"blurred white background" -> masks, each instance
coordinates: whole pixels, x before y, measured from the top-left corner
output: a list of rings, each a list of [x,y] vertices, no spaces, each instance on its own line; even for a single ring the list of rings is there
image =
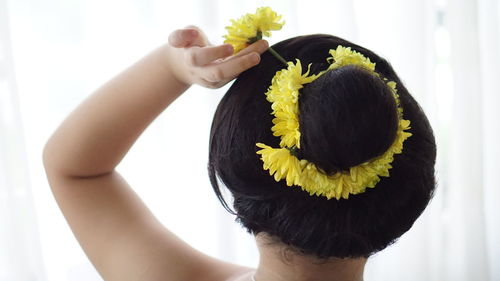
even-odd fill
[[[389,60],[430,118],[438,143],[438,191],[430,206],[412,229],[395,244],[369,260],[364,280],[500,281],[500,191],[497,178],[500,161],[500,70],[500,3],[496,0],[421,0],[240,1],[80,0],[0,0],[0,281],[90,281],[101,280],[74,239],[51,194],[42,167],[41,154],[44,143],[67,114],[96,88],[149,51],[165,41],[170,31],[192,23],[204,29],[213,43],[220,43],[230,18],[236,18],[261,6],[270,6],[284,17],[286,24],[282,30],[273,33],[270,44],[293,36],[312,33],[327,33],[340,36],[371,49]],[[157,216],[166,226],[195,247],[218,258],[255,267],[258,258],[252,237],[244,232],[220,206],[210,187],[206,171],[209,127],[216,106],[228,86],[217,91],[193,87],[163,113],[142,136],[119,167],[120,171]]]

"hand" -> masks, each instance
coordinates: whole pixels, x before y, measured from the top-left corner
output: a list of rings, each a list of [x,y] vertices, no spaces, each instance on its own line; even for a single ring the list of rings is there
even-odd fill
[[[177,30],[171,33],[169,37],[170,51],[170,57],[171,61],[168,65],[172,68],[171,70],[175,77],[181,82],[188,85],[195,84],[210,88],[218,88],[224,85],[236,77],[242,72],[254,66],[260,62],[260,55],[269,48],[266,40],[259,40],[241,51],[237,54],[233,55],[233,47],[228,44],[213,46],[209,43],[204,33],[197,27],[191,26],[186,28]]]

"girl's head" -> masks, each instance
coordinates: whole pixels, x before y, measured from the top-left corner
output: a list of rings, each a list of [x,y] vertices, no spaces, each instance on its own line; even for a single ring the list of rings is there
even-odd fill
[[[383,77],[396,82],[405,119],[410,120],[412,136],[404,142],[403,153],[395,155],[389,177],[383,177],[377,185],[363,193],[340,200],[311,196],[296,186],[288,187],[284,181],[276,182],[262,166],[255,143],[260,142],[279,148],[279,137],[273,136],[271,130],[272,125],[271,105],[266,99],[265,93],[277,71],[285,66],[268,52],[263,54],[259,65],[241,74],[220,102],[213,121],[210,140],[209,171],[211,182],[217,195],[226,208],[230,209],[222,197],[217,178],[221,180],[234,197],[233,206],[238,219],[247,230],[253,234],[266,233],[284,244],[305,254],[320,258],[366,257],[385,248],[409,229],[428,204],[435,188],[434,169],[436,149],[432,130],[426,117],[419,105],[411,96],[387,61],[366,49],[340,38],[328,35],[311,35],[292,38],[276,44],[272,47],[289,62],[299,58],[304,66],[312,62],[311,73],[318,73],[327,68],[328,51],[342,45],[359,52],[376,64],[376,71]],[[330,71],[303,88],[299,97],[299,118],[301,137],[298,157],[314,163],[325,172],[331,174],[358,165],[384,153],[394,141],[398,121],[396,104],[391,92],[382,79],[359,67],[350,65]]]

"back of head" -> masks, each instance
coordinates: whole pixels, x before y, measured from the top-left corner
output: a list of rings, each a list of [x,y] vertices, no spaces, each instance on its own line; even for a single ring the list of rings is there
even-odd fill
[[[284,181],[276,182],[263,167],[257,151],[256,143],[261,142],[279,148],[279,138],[272,135],[271,105],[266,99],[265,94],[276,72],[284,68],[283,64],[267,52],[262,55],[260,64],[240,75],[220,102],[213,121],[210,139],[209,174],[214,190],[225,206],[229,209],[221,194],[217,176],[234,196],[233,206],[238,219],[247,230],[254,234],[264,232],[276,238],[281,242],[305,254],[320,258],[366,257],[388,246],[409,229],[428,204],[435,188],[434,169],[436,150],[432,130],[426,117],[418,104],[408,92],[388,62],[366,49],[340,38],[328,35],[310,35],[292,38],[276,44],[272,47],[289,62],[299,58],[303,65],[311,64],[311,73],[317,73],[328,68],[327,58],[329,50],[341,45],[351,48],[367,57],[376,64],[377,76],[359,67],[351,65],[329,71],[299,91],[299,120],[301,136],[301,147],[297,152],[298,158],[312,162],[327,174],[333,174],[365,162],[384,153],[394,141],[398,124],[397,105],[383,78],[396,82],[401,105],[404,111],[404,119],[410,120],[412,136],[404,142],[403,153],[395,155],[389,177],[383,177],[377,185],[360,194],[352,195],[347,199],[328,200],[324,197],[312,196],[297,186],[288,187]]]

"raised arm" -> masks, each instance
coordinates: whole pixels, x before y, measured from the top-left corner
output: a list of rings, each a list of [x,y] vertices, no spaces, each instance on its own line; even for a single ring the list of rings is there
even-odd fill
[[[44,150],[44,165],[54,195],[73,232],[89,258],[105,280],[219,280],[228,274],[226,266],[207,275],[207,270],[213,266],[213,261],[189,247],[163,227],[154,217],[117,172],[115,168],[142,132],[160,113],[192,84],[196,83],[208,87],[220,87],[243,71],[257,64],[261,53],[267,49],[267,42],[259,41],[233,57],[230,45],[209,46],[202,32],[194,27],[172,32],[168,43],[156,49],[97,90],[70,114],[48,141]]]
[[[45,164],[48,169],[62,175],[79,177],[96,176],[112,172],[141,133],[162,111],[191,85],[195,83],[210,87],[220,87],[248,68],[259,62],[259,52],[265,48],[265,41],[248,48],[236,57],[226,58],[233,53],[230,45],[208,46],[204,37],[197,29],[185,29],[174,32],[169,38],[170,44],[166,44],[156,49],[100,88],[71,113],[53,135],[47,144],[45,150]],[[227,58],[222,62],[215,60]]]

